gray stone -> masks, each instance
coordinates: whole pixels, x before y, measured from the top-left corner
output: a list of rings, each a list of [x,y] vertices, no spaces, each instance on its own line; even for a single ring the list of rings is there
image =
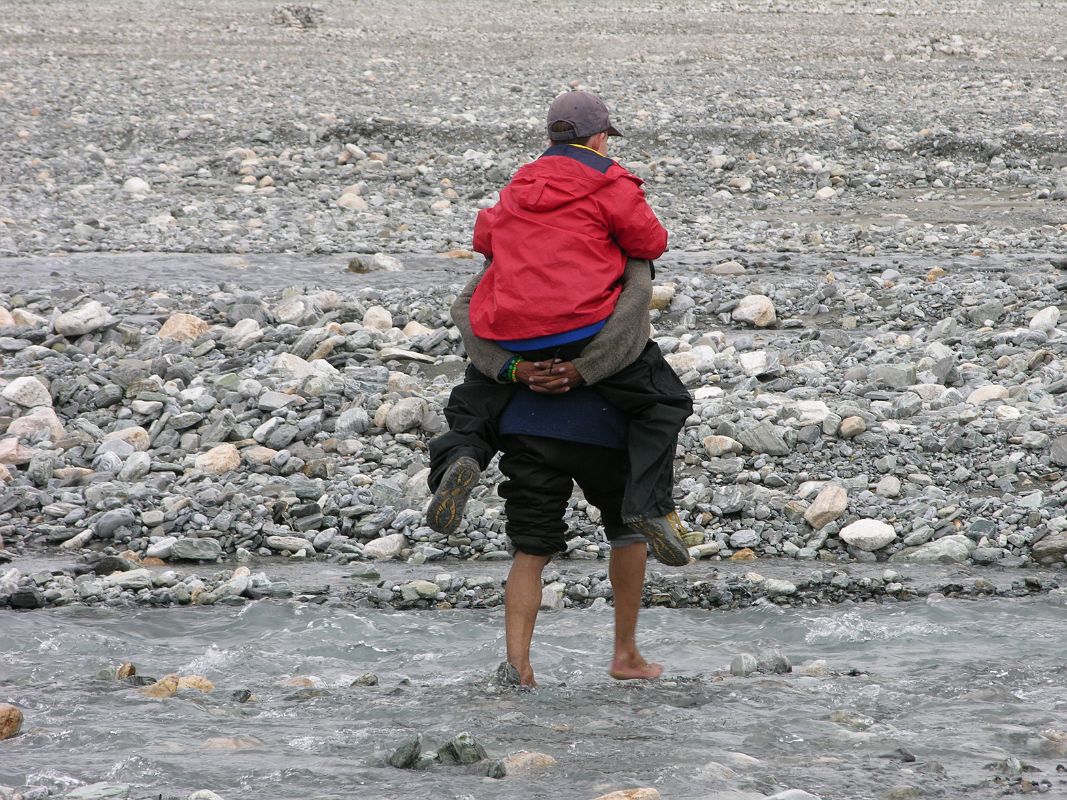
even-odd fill
[[[136,515],[131,509],[123,508],[105,512],[97,519],[95,525],[95,535],[99,538],[112,539],[117,531],[122,528],[135,529],[139,531],[140,527],[136,520]]]
[[[387,759],[387,763],[394,768],[403,769],[410,769],[415,767],[418,763],[420,759],[422,748],[422,734],[417,734],[413,737],[406,740],[399,746],[394,751]]]
[[[222,555],[222,549],[218,541],[212,538],[180,537],[171,546],[171,558],[175,560],[204,561],[213,561]]]
[[[740,530],[730,535],[729,541],[731,549],[751,548],[756,547],[760,541],[759,535],[753,530],[746,529]]]
[[[875,366],[869,378],[877,386],[898,390],[902,390],[917,383],[915,367],[911,365],[882,365]]]
[[[967,560],[975,545],[968,537],[961,535],[950,535],[923,545],[913,551],[906,553],[902,551],[900,560],[905,560],[915,563],[959,563]]]
[[[281,552],[296,553],[302,550],[311,555],[315,554],[315,549],[311,541],[295,536],[272,535],[266,538],[265,543],[270,549]]]
[[[756,657],[750,654],[738,654],[731,660],[730,669],[731,674],[741,677],[746,677],[756,672],[758,668],[758,663]]]
[[[1053,463],[1062,467],[1067,467],[1067,435],[1057,437],[1052,443],[1050,450],[1050,457]]]
[[[780,579],[768,578],[763,582],[762,587],[765,592],[771,596],[788,596],[797,593],[797,588],[795,584],[789,581]]]
[[[462,732],[454,737],[437,751],[437,759],[440,763],[448,765],[464,765],[476,763],[488,757],[484,748],[469,732]]]
[[[1067,531],[1059,531],[1047,535],[1033,546],[1032,551],[1035,560],[1044,565],[1060,564],[1067,555]]]
[[[792,671],[791,663],[787,656],[781,651],[777,649],[767,649],[759,652],[757,659],[757,668],[759,672],[771,674],[784,674]]]
[[[404,600],[412,601],[422,599],[435,599],[440,589],[436,583],[424,580],[414,580],[405,584],[401,588],[401,595]]]
[[[63,796],[64,800],[126,800],[130,797],[131,786],[124,784],[112,784],[100,782],[79,787],[67,792]]]
[[[791,451],[783,436],[774,425],[768,422],[762,422],[739,433],[737,438],[745,447],[754,452],[778,456],[788,455]]]

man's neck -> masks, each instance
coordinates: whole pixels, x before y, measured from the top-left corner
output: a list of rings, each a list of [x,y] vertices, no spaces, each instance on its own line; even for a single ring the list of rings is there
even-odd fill
[[[600,151],[588,146],[584,145],[569,143],[569,146],[576,147],[583,149],[588,150],[597,154],[603,157],[606,157],[606,154]]]

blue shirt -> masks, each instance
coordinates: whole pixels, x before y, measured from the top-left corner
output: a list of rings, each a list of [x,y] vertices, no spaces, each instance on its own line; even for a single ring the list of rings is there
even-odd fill
[[[520,386],[500,418],[499,430],[502,435],[523,435],[538,436],[623,450],[627,448],[628,420],[624,414],[601,398],[597,392],[584,385],[560,395],[549,395],[536,393],[524,386]]]

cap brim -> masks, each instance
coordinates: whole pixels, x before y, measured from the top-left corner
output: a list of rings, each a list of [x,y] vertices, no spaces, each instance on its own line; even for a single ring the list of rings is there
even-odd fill
[[[609,136],[613,136],[620,137],[625,136],[618,129],[613,126],[609,126],[606,131]]]

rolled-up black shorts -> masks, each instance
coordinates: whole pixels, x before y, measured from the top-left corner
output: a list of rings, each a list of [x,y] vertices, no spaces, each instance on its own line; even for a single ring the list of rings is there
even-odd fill
[[[581,487],[587,501],[599,509],[607,539],[613,548],[646,541],[622,522],[621,509],[628,470],[626,451],[605,447],[535,436],[507,435],[502,438],[503,455],[498,466],[507,478],[497,489],[505,500],[506,532],[516,550],[527,554],[549,556],[566,551],[567,529],[564,514],[576,483]]]

